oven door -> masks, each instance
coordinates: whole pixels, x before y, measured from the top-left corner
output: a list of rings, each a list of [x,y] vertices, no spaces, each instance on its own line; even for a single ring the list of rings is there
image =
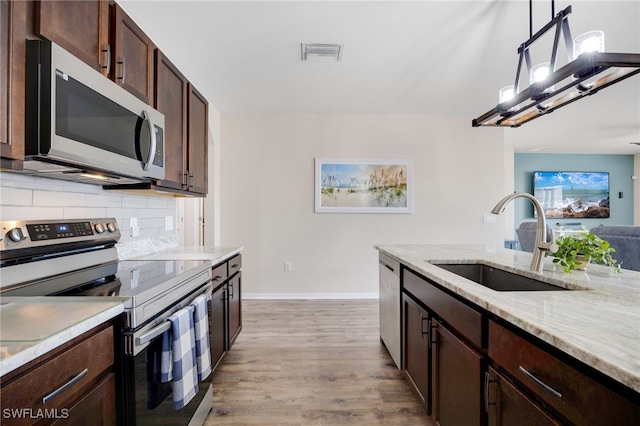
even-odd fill
[[[150,322],[136,330],[124,332],[125,354],[123,358],[123,418],[120,419],[122,424],[133,425],[148,425],[171,424],[181,425],[194,424],[203,424],[212,407],[212,400],[211,375],[199,383],[199,391],[186,407],[179,410],[174,410],[171,383],[164,383],[160,381],[160,367],[162,334],[169,329],[168,317],[178,310],[189,305],[193,299],[201,294],[211,295],[213,286],[209,283],[192,293]]]

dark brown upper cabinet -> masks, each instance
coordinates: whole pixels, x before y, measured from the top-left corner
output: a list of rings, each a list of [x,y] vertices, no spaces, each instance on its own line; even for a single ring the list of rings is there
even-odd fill
[[[159,186],[178,189],[186,189],[187,184],[186,171],[187,111],[187,95],[188,81],[184,76],[158,48],[156,52],[155,65],[155,98],[154,107],[165,116],[164,138],[165,150],[165,179],[157,182]]]
[[[171,189],[180,190],[187,195],[204,195],[207,191],[207,142],[208,104],[206,100],[187,80],[184,76],[161,51],[157,48],[155,62],[155,108],[165,115],[164,141],[165,145],[165,179],[157,182],[156,186]]]
[[[149,105],[153,104],[154,58],[154,52],[156,47],[150,39],[122,9],[118,4],[112,4],[111,9],[112,26],[111,37],[112,52],[111,71],[111,79]]]
[[[87,0],[83,1],[36,1],[36,18],[35,33],[57,44],[103,74],[109,76],[111,67],[111,48],[109,42],[109,0]]]
[[[207,194],[208,173],[207,169],[208,145],[208,102],[197,90],[193,85],[188,84],[188,111],[187,154],[188,162],[187,166],[188,174],[188,190],[196,193],[203,194]]]
[[[0,0],[0,7],[0,151],[3,169],[21,169],[24,156],[25,118],[25,79],[26,39],[37,37],[33,34],[34,12],[34,2]]]

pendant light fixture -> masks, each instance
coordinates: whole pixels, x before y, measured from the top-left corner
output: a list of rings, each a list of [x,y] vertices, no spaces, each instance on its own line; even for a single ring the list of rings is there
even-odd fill
[[[532,28],[532,0],[529,2],[530,38],[519,46],[518,51],[519,56],[515,79],[513,86],[506,86],[499,90],[499,104],[484,114],[472,120],[472,126],[517,127],[521,125],[607,87],[640,72],[640,53],[604,53],[604,32],[598,30],[590,31],[572,39],[567,16],[572,12],[571,5],[555,15],[555,2],[551,1],[551,21],[533,35]],[[531,45],[552,29],[555,29],[552,49],[549,62],[532,65],[530,50]],[[558,68],[558,51],[561,35],[565,45],[567,56],[567,64]],[[524,65],[529,75],[529,87],[519,90],[520,76]]]

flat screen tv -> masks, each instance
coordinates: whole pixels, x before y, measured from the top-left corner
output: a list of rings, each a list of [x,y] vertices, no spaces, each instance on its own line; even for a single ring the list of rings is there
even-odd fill
[[[544,210],[546,218],[610,218],[609,181],[609,172],[572,172],[550,171],[534,171],[533,176],[533,185],[534,195],[541,204]]]

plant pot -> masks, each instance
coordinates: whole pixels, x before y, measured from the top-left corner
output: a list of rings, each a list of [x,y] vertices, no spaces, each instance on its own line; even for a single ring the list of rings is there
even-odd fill
[[[575,268],[577,270],[586,270],[588,265],[590,261],[590,258],[583,255],[576,255],[576,261],[581,263],[576,263]]]

